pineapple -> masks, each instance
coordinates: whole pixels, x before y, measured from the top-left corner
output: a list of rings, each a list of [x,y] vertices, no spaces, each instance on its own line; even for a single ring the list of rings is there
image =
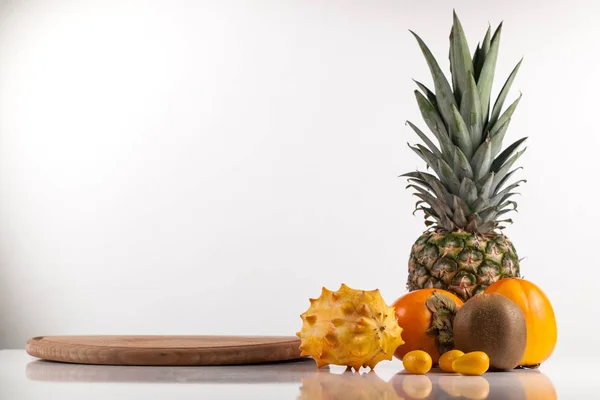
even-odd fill
[[[458,18],[454,12],[450,41],[450,61],[451,83],[447,79],[431,52],[418,35],[411,31],[424,55],[433,78],[434,91],[417,81],[416,99],[424,121],[437,141],[436,143],[413,123],[406,122],[424,143],[408,146],[424,160],[431,172],[416,171],[404,174],[419,200],[415,208],[423,212],[428,229],[413,245],[410,256],[407,287],[409,291],[430,287],[448,290],[465,301],[499,279],[519,276],[519,259],[513,245],[501,231],[504,223],[512,223],[511,219],[504,219],[506,214],[517,209],[517,204],[510,198],[516,194],[513,190],[526,180],[509,183],[516,170],[511,168],[526,149],[519,150],[526,138],[517,140],[502,151],[502,141],[521,96],[503,111],[504,102],[521,64],[522,59],[511,72],[493,105],[490,98],[502,27],[501,23],[492,35],[490,27],[471,57],[463,29]]]

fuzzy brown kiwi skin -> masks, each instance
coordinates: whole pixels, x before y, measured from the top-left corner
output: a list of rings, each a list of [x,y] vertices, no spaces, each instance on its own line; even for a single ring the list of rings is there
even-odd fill
[[[492,293],[476,295],[459,308],[454,319],[453,328],[455,347],[463,352],[482,351],[490,357],[490,367],[497,370],[511,370],[518,366],[524,354],[527,340],[527,330],[524,315],[518,306],[511,300],[499,294]]]

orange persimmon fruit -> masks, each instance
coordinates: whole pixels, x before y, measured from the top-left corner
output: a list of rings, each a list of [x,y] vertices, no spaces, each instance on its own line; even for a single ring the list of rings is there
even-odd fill
[[[555,347],[557,340],[557,325],[555,315],[551,304],[548,298],[540,288],[531,282],[521,278],[504,278],[491,285],[486,289],[485,293],[497,293],[508,298],[518,305],[525,317],[527,330],[527,342],[525,352],[520,364],[523,366],[536,366],[540,364],[550,357]]]
[[[436,365],[441,355],[435,338],[427,333],[431,326],[433,313],[428,307],[426,303],[429,298],[434,296],[434,292],[444,295],[455,303],[457,308],[463,305],[462,300],[455,295],[447,291],[439,289],[430,288],[412,291],[406,294],[395,301],[392,305],[395,310],[398,323],[403,329],[402,336],[405,344],[398,347],[394,355],[401,360],[408,352],[416,350],[423,350],[431,356],[433,364]]]

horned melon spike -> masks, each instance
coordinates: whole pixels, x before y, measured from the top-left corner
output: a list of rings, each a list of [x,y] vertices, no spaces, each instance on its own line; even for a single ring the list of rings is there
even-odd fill
[[[366,291],[353,289],[343,283],[337,293],[324,288],[319,298],[311,300],[309,309],[301,315],[303,322],[302,330],[296,334],[302,339],[300,349],[303,355],[309,355],[314,358],[319,368],[331,364],[348,366],[357,370],[362,366],[373,368],[382,360],[391,360],[396,348],[404,343],[401,337],[402,329],[398,324],[394,308],[386,304],[378,290]]]
[[[382,379],[375,374],[333,374],[325,373],[323,374],[314,374],[312,377],[302,378],[300,390],[297,400],[314,400],[337,399],[375,399],[400,400],[404,398],[398,394],[392,382],[396,382],[396,378],[389,382]]]

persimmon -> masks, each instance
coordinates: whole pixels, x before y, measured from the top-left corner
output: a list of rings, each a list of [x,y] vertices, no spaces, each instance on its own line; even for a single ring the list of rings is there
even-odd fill
[[[555,347],[557,340],[557,327],[555,315],[551,304],[548,298],[540,288],[531,282],[521,278],[504,278],[491,285],[486,289],[485,293],[497,293],[508,298],[518,305],[525,317],[527,330],[527,340],[525,352],[520,364],[522,366],[537,366],[549,358]]]
[[[525,373],[510,374],[519,381],[525,393],[525,396],[517,398],[523,398],[527,400],[543,399],[544,400],[555,400],[558,398],[556,389],[550,379],[539,371],[532,370]]]
[[[440,355],[449,350],[453,350],[452,327],[452,322],[456,309],[464,304],[462,300],[455,295],[445,290],[429,288],[412,291],[397,299],[392,305],[395,310],[398,323],[403,329],[402,336],[405,344],[398,347],[394,355],[401,360],[409,351],[422,350],[429,354],[435,366],[438,362]],[[431,325],[435,317],[437,317],[436,326],[441,327],[441,330]]]

